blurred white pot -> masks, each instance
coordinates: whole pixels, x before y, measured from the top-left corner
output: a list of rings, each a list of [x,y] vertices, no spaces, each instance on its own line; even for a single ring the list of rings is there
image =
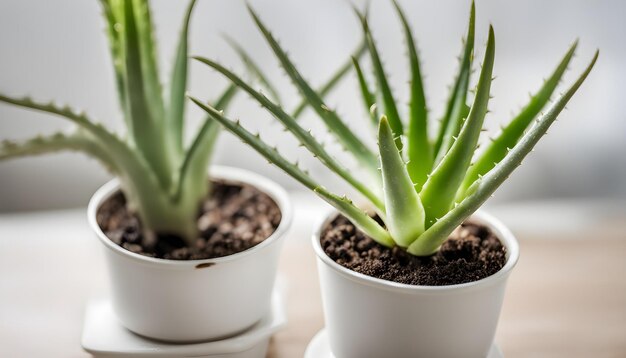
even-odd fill
[[[173,342],[188,342],[221,339],[245,331],[261,319],[269,310],[281,247],[292,219],[292,209],[287,193],[275,183],[254,173],[239,169],[223,167],[211,167],[212,178],[252,185],[269,195],[279,206],[282,216],[281,222],[275,232],[261,243],[240,253],[215,259],[180,261],[151,258],[133,253],[120,247],[104,235],[96,221],[96,214],[99,207],[106,199],[119,191],[119,183],[114,180],[105,185],[95,193],[88,206],[88,218],[91,227],[104,246],[111,284],[113,308],[121,323],[131,331],[146,337]]]
[[[360,274],[339,265],[327,256],[320,245],[320,234],[323,227],[338,214],[333,211],[313,235],[313,245],[317,255],[326,327],[332,352],[338,358],[367,358],[372,357],[485,358],[492,345],[504,294],[507,279],[519,257],[518,243],[510,231],[500,221],[480,211],[471,217],[473,221],[485,225],[500,239],[507,249],[507,261],[504,267],[496,274],[475,282],[446,286],[417,286],[396,283]]]

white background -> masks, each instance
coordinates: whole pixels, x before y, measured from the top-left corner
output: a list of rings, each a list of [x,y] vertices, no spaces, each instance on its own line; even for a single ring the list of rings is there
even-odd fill
[[[626,78],[626,2],[615,0],[585,0],[521,1],[477,0],[477,58],[482,58],[488,23],[494,23],[497,40],[494,97],[486,123],[489,128],[495,129],[523,104],[553,69],[574,39],[580,37],[579,51],[566,78],[568,84],[584,67],[597,47],[601,49],[600,59],[593,72],[544,141],[498,194],[495,200],[522,200],[557,197],[626,198],[626,98],[622,89]],[[109,126],[122,130],[100,8],[96,0],[2,0],[0,4],[0,91],[16,96],[30,94],[41,100],[53,99],[83,109]],[[316,85],[347,58],[360,39],[360,28],[347,2],[338,0],[252,0],[253,4],[308,79]],[[0,211],[8,211],[85,205],[93,191],[110,177],[95,162],[80,155],[68,153],[0,163]],[[451,83],[466,26],[469,1],[401,1],[410,20],[421,51],[422,67],[426,75],[427,97],[433,116],[440,116],[446,96],[446,86]],[[225,32],[240,41],[253,55],[282,91],[284,103],[297,103],[296,94],[253,25],[242,1],[200,0],[192,24],[192,52],[228,63],[241,74],[242,68],[219,34]],[[372,25],[397,97],[406,102],[408,76],[401,31],[389,1],[374,0],[371,12]],[[317,173],[318,178],[331,186],[335,179],[302,151],[255,105],[242,96],[231,112],[251,127],[260,128],[265,138],[293,158],[297,157]],[[38,133],[49,133],[69,126],[62,120],[0,104],[0,139],[24,139]],[[162,72],[166,80],[186,1],[152,1],[157,29]],[[301,188],[230,135],[223,134],[216,159],[217,163],[245,167],[268,175],[292,189]],[[370,136],[352,76],[328,101],[365,136]],[[199,98],[214,98],[226,82],[206,67],[195,63],[192,67],[190,92]],[[203,114],[189,105],[190,132],[196,128]],[[305,122],[315,129],[319,129],[316,119],[309,113]],[[315,130],[321,138],[326,133]]]

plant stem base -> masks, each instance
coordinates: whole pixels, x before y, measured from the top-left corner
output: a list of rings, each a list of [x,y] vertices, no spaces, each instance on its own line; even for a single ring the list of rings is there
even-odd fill
[[[135,334],[128,330],[119,323],[113,311],[110,301],[106,299],[94,300],[87,304],[81,344],[84,350],[96,357],[127,356],[156,357],[184,357],[188,356],[218,358],[265,358],[269,342],[272,335],[286,326],[287,318],[283,299],[278,288],[273,292],[271,311],[250,329],[236,336],[220,340],[187,344],[161,342],[149,339]]]
[[[326,329],[324,328],[317,333],[312,339],[308,345],[305,353],[304,358],[336,358],[331,351],[329,343]],[[505,358],[498,346],[494,343],[492,346],[488,355],[486,358]]]

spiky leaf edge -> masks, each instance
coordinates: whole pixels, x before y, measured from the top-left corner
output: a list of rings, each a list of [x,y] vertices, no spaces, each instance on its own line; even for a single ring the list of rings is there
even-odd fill
[[[366,15],[361,13],[355,8],[355,12],[361,21],[364,34],[368,46],[368,50],[373,67],[379,94],[383,105],[381,111],[387,118],[394,134],[396,145],[400,151],[403,148],[402,137],[404,133],[404,125],[397,108],[395,99],[392,92],[377,48],[372,34],[370,30],[368,21]]]
[[[468,196],[455,208],[451,210],[423,233],[407,250],[411,254],[419,256],[429,255],[436,251],[452,232],[458,226],[485,202],[522,162],[524,158],[528,155],[554,122],[560,113],[588,76],[597,60],[600,51],[596,51],[591,63],[577,80],[549,109],[546,113],[536,120],[536,122],[500,163],[480,179],[475,182],[468,190]]]
[[[221,112],[203,103],[197,99],[190,97],[190,99],[228,130],[254,149],[271,163],[279,168],[306,187],[314,192],[345,215],[351,220],[362,230],[373,239],[383,245],[391,247],[393,243],[387,231],[383,228],[365,212],[357,207],[345,198],[341,198],[325,189],[311,178],[308,173],[302,170],[296,165],[290,162],[278,153],[277,149],[271,147],[262,141],[259,136],[253,134],[248,131],[237,122],[231,120],[223,116]]]
[[[473,182],[493,168],[496,164],[505,157],[509,149],[513,147],[522,136],[534,119],[549,101],[566,71],[569,64],[574,55],[578,42],[576,41],[570,48],[550,77],[544,83],[538,92],[531,98],[529,102],[519,114],[507,125],[503,128],[501,133],[489,143],[470,168],[458,193],[456,201],[460,202],[463,198],[466,190],[470,187]]]
[[[256,24],[287,73],[301,93],[309,102],[311,106],[317,113],[331,133],[347,151],[349,151],[362,166],[371,172],[376,172],[376,157],[373,153],[343,122],[336,113],[329,108],[320,97],[304,79],[289,59],[285,52],[280,46],[256,13],[249,5],[248,9]]]
[[[418,53],[412,33],[412,30],[402,9],[396,0],[392,0],[404,29],[411,72],[410,91],[409,116],[407,135],[406,156],[408,158],[407,169],[415,186],[415,190],[419,191],[433,166],[432,150],[428,134],[428,118],[427,107]]]
[[[171,73],[171,79],[169,87],[169,101],[166,110],[166,122],[165,126],[170,133],[165,137],[172,141],[171,146],[176,152],[176,155],[179,159],[183,154],[184,147],[183,142],[183,131],[185,119],[185,108],[186,92],[188,76],[188,61],[189,33],[191,17],[197,0],[190,0],[185,14],[176,52],[175,59]]]
[[[488,106],[495,55],[495,35],[492,27],[490,26],[486,50],[475,98],[468,117],[457,139],[441,161],[433,171],[424,185],[420,194],[426,213],[426,227],[430,227],[439,218],[446,214],[452,206],[458,189],[462,183],[477,146],[485,116],[488,111]]]
[[[467,117],[469,109],[466,103],[472,69],[471,69],[474,53],[475,31],[475,4],[472,0],[468,28],[462,57],[460,61],[459,70],[454,85],[452,86],[450,96],[446,107],[446,111],[441,121],[438,134],[433,148],[434,160],[435,167],[446,154],[452,145],[453,137],[458,136],[463,124],[463,120]]]
[[[424,232],[425,214],[420,198],[415,189],[402,157],[395,143],[392,130],[386,117],[382,116],[379,126],[378,141],[383,182],[383,191],[385,199],[386,215],[385,223],[394,241],[400,246],[406,248]]]
[[[310,132],[301,127],[295,119],[287,114],[280,106],[273,102],[261,93],[255,90],[238,76],[218,63],[209,59],[200,57],[193,58],[211,67],[229,79],[234,84],[246,92],[263,107],[265,108],[291,132],[300,142],[305,147],[323,164],[367,198],[379,211],[384,212],[384,205],[380,199],[363,183],[355,178],[350,171],[333,158],[313,136]]]

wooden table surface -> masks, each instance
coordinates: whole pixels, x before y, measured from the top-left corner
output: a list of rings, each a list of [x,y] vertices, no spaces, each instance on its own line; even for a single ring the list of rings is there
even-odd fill
[[[496,339],[507,358],[537,357],[626,358],[626,215],[601,223],[558,234],[554,231],[540,235],[535,229],[525,233],[515,230],[521,245],[520,260],[510,279]],[[84,306],[90,297],[106,295],[108,285],[99,245],[89,234],[84,209],[38,213],[0,215],[0,357],[89,357],[79,348]],[[296,207],[296,219],[282,256],[280,270],[287,282],[288,327],[273,338],[268,358],[301,358],[308,342],[323,325],[323,321],[315,259],[309,240],[312,223],[322,214],[319,208],[299,203]]]

